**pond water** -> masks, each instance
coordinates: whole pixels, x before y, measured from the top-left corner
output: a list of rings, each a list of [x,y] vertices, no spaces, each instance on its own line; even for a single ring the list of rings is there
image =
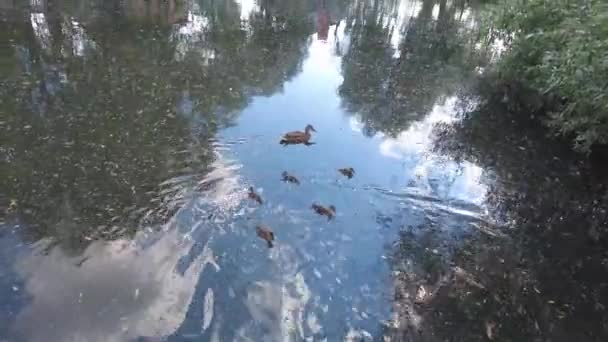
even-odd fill
[[[474,2],[435,0],[276,1],[257,0],[0,1],[0,210],[0,341],[352,341],[601,340],[605,335],[605,251],[591,229],[605,224],[604,198],[582,192],[589,169],[579,157],[549,145],[532,129],[533,141],[506,118],[462,121],[462,113],[485,108],[471,89],[490,54],[479,47],[478,21],[481,11]],[[572,253],[548,251],[512,232],[539,225],[584,224],[584,237],[578,239],[553,229],[555,245],[577,246]],[[314,125],[310,146],[278,144],[284,132],[302,130],[308,124]],[[255,234],[260,223],[272,228],[275,238],[272,249]],[[337,207],[333,221],[314,213],[312,203]],[[299,178],[300,185],[280,181],[283,170]],[[336,170],[349,166],[356,170],[352,180]],[[262,197],[262,205],[248,198],[250,186]],[[564,260],[563,273],[550,271],[555,260]],[[595,262],[577,264],[587,256]]]

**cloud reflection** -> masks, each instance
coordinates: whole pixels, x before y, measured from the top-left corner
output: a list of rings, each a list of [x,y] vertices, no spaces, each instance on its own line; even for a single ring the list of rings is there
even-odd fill
[[[76,258],[66,255],[61,248],[54,248],[48,255],[37,253],[27,256],[17,263],[16,269],[26,281],[25,290],[31,297],[31,303],[18,315],[15,330],[28,341],[122,341],[142,336],[167,336],[176,330],[184,319],[192,298],[199,275],[209,261],[203,260],[202,253],[183,274],[177,273],[175,267],[180,258],[188,254],[193,242],[180,239],[177,230],[172,230],[159,238],[152,245],[142,248],[141,242],[150,238],[142,234],[133,241],[123,240],[108,242],[96,242],[90,245],[85,252],[86,259],[81,265]]]
[[[32,300],[18,315],[13,329],[15,334],[29,341],[127,341],[143,336],[163,337],[175,333],[184,322],[203,270],[209,263],[214,272],[220,271],[211,248],[208,242],[213,231],[191,238],[194,231],[202,225],[201,205],[214,207],[213,212],[232,210],[242,201],[238,179],[233,172],[237,167],[224,160],[218,152],[218,159],[212,164],[213,170],[198,183],[204,185],[203,194],[185,203],[188,184],[180,179],[170,179],[163,183],[182,205],[179,213],[157,233],[150,228],[140,231],[132,240],[95,241],[79,256],[68,255],[61,247],[49,248],[50,241],[39,243],[32,253],[21,257],[13,267],[25,283],[24,290]],[[214,302],[214,292],[210,288],[205,296],[205,316],[202,327],[208,328],[213,318]],[[186,210],[200,218],[193,224],[180,221],[180,212]],[[197,255],[193,255],[193,250],[201,250]],[[42,322],[35,325],[31,322]]]
[[[443,104],[435,106],[431,113],[422,120],[411,124],[409,128],[401,133],[395,138],[385,137],[379,147],[381,155],[391,158],[411,161],[416,164],[412,167],[414,177],[419,180],[428,180],[426,188],[428,192],[433,192],[443,198],[453,198],[480,205],[484,201],[487,188],[482,182],[483,169],[471,162],[456,163],[443,160],[434,157],[431,149],[434,143],[433,127],[439,123],[452,123],[457,120],[455,116],[457,97],[451,97]],[[432,184],[438,179],[442,180],[439,186]],[[361,126],[350,124],[354,128]]]

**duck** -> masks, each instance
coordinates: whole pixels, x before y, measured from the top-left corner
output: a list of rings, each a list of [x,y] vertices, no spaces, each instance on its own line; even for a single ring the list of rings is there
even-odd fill
[[[263,203],[262,199],[260,195],[256,193],[253,187],[249,187],[248,198],[253,200],[257,202],[258,204],[262,204]]]
[[[282,181],[299,185],[300,183],[298,179],[295,176],[291,175],[286,171],[285,171],[283,172],[282,173]]]
[[[325,207],[321,205],[313,203],[311,208],[318,214],[322,216],[327,216],[329,222],[335,215],[336,214],[336,210],[335,206],[331,205],[328,206],[330,207]]]
[[[264,225],[258,225],[256,228],[256,232],[257,236],[266,241],[269,249],[273,247],[274,236],[274,234],[272,231],[268,226]]]
[[[347,167],[349,168],[341,168],[337,170],[341,173],[341,174],[345,176],[349,179],[350,179],[354,176],[355,172],[355,170],[351,167]]]
[[[280,141],[280,145],[286,146],[292,144],[304,144],[308,146],[314,144],[314,142],[309,142],[311,135],[310,131],[316,132],[315,128],[312,125],[308,124],[305,128],[304,132],[300,131],[294,131],[286,133]]]

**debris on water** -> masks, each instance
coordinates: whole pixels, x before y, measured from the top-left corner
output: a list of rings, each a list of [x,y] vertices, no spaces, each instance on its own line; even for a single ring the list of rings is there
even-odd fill
[[[487,335],[488,339],[493,340],[495,335],[494,336],[494,332],[496,325],[496,323],[492,321],[486,321],[485,323],[485,327],[486,337]]]
[[[347,241],[345,242],[352,241],[352,238],[349,236],[345,234],[342,234],[340,238],[341,238],[342,241]]]
[[[355,330],[351,328],[347,333],[345,337],[344,336],[344,341],[351,342],[370,342],[374,339],[373,338],[371,334],[365,330]]]
[[[317,316],[313,313],[309,313],[306,320],[308,327],[311,331],[313,334],[317,334],[321,332],[322,327],[318,320]]]
[[[320,272],[317,268],[314,268],[313,271],[314,275],[318,278],[321,279],[322,276]]]
[[[205,264],[209,264],[213,266],[216,272],[220,272],[220,267],[216,260],[217,258],[214,254],[212,249],[206,244],[203,249],[203,251],[201,255],[201,263]]]
[[[12,212],[15,211],[18,206],[18,203],[16,199],[11,199],[7,210],[8,212]]]
[[[458,278],[464,281],[470,285],[471,285],[480,289],[485,289],[485,286],[478,282],[478,281],[474,279],[472,275],[463,269],[457,266],[455,266],[454,268],[453,266],[454,275]]]
[[[420,285],[417,291],[416,296],[416,302],[424,302],[429,294],[425,288],[424,286]]]
[[[208,329],[213,319],[214,311],[214,293],[212,289],[208,288],[205,294],[204,298],[203,319],[202,332]]]

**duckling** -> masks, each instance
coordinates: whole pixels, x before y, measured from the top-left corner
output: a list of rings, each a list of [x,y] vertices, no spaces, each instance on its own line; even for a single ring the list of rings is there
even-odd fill
[[[347,168],[342,168],[337,170],[343,175],[350,179],[354,176],[355,172],[355,170],[351,167]]]
[[[283,182],[287,182],[299,185],[300,183],[298,179],[295,176],[291,175],[286,171],[285,170],[282,174],[282,180]]]
[[[300,131],[294,131],[286,133],[281,140],[280,144],[285,146],[292,144],[304,144],[308,146],[314,144],[314,142],[309,142],[311,135],[310,131],[317,132],[312,125],[308,124],[305,128],[304,132]]]
[[[322,216],[327,216],[329,222],[335,215],[336,213],[336,209],[332,204],[328,207],[324,207],[318,204],[313,203],[311,208],[318,214]]]
[[[273,248],[274,234],[271,229],[267,226],[263,225],[258,225],[256,228],[256,232],[257,236],[266,241],[268,246],[268,248]]]
[[[259,203],[257,204],[261,204],[263,203],[262,199],[260,195],[256,193],[253,187],[249,187],[248,198],[249,198],[257,202]]]

